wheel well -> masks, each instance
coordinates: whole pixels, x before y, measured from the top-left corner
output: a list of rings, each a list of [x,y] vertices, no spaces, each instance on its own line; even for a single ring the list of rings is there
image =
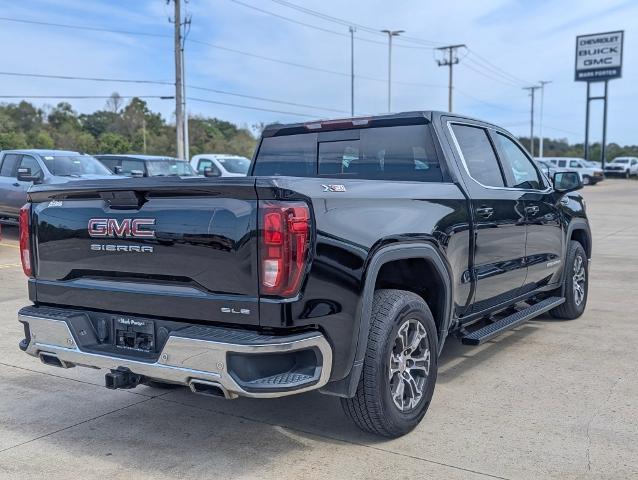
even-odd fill
[[[446,299],[445,290],[445,282],[436,268],[430,261],[420,258],[410,258],[392,261],[385,263],[378,272],[375,284],[375,289],[397,289],[410,291],[422,297],[428,305],[434,318],[438,333],[443,325]]]
[[[591,241],[585,229],[576,229],[572,231],[570,239],[579,242],[583,247],[586,253],[587,258],[591,258]]]

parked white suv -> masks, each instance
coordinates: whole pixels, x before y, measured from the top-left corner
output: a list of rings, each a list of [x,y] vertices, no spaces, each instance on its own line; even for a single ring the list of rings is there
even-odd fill
[[[581,180],[584,185],[593,185],[603,180],[604,176],[603,170],[598,166],[591,166],[584,159],[576,157],[544,157],[543,160],[551,162],[554,165],[560,168],[566,168],[577,171],[581,175]]]
[[[617,175],[622,177],[627,178],[638,175],[638,157],[617,157],[612,161],[606,164],[605,169],[605,174],[609,176],[613,176]]]
[[[201,154],[193,156],[190,162],[191,166],[199,173],[207,176],[216,177],[235,177],[246,176],[250,166],[251,160],[245,157],[241,156],[226,154]]]

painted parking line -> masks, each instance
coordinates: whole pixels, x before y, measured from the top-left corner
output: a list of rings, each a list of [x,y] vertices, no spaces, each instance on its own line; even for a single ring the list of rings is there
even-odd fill
[[[21,267],[21,264],[14,263],[12,264],[0,264],[0,269],[9,269],[14,268]]]
[[[17,249],[21,248],[19,246],[19,244],[5,243],[0,243],[0,247],[8,247]]]

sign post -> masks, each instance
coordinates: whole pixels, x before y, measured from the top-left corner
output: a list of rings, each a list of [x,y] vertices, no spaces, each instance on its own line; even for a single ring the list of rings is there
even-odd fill
[[[608,81],[613,79],[620,78],[622,74],[622,66],[624,31],[616,31],[603,33],[578,36],[576,40],[575,81],[587,81],[587,94],[584,157],[589,161],[589,126],[590,104],[592,100],[604,100],[602,141],[601,148],[601,162],[603,170],[605,165],[608,86]],[[595,82],[604,82],[604,96],[591,96],[590,84]]]

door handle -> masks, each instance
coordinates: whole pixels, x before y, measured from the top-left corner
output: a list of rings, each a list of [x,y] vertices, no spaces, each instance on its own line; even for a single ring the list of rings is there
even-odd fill
[[[15,181],[12,185],[16,187],[19,187],[20,185],[20,183],[16,182]]]
[[[533,216],[539,213],[539,207],[537,206],[527,206],[529,207],[525,207],[525,212]]]
[[[491,217],[494,213],[494,209],[490,207],[480,207],[475,210],[478,215],[482,217],[487,219]]]

